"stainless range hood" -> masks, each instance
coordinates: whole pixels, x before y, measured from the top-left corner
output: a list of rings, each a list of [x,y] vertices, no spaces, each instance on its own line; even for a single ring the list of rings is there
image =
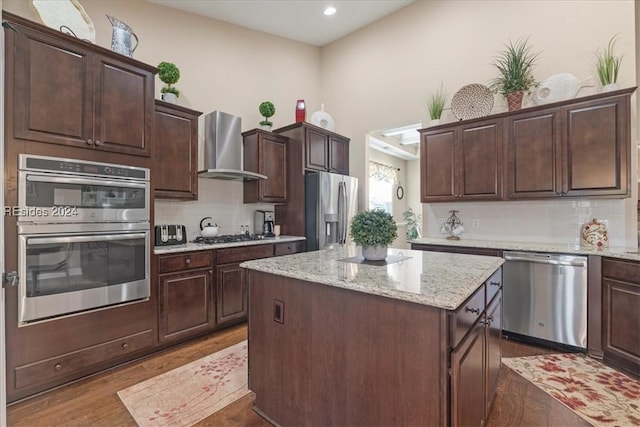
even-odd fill
[[[243,170],[242,151],[243,143],[241,129],[241,117],[217,111],[205,115],[205,131],[204,170],[199,171],[199,177],[204,178],[228,180],[245,180],[267,179],[267,176],[252,172]]]

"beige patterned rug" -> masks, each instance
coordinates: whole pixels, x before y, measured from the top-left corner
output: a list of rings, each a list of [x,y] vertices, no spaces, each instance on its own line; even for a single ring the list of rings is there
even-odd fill
[[[572,410],[582,418],[594,426],[640,426],[640,381],[618,372],[593,359],[581,354],[550,354],[546,355],[501,359],[503,363]]]
[[[248,394],[248,373],[247,364],[248,360],[247,341],[240,343],[188,364],[125,389],[117,393],[139,426],[190,426],[219,410],[238,399]]]

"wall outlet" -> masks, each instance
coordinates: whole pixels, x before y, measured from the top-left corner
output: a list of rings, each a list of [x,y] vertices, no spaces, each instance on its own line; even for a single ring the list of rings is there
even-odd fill
[[[472,219],[472,229],[479,229],[480,227],[480,220],[478,219]]]

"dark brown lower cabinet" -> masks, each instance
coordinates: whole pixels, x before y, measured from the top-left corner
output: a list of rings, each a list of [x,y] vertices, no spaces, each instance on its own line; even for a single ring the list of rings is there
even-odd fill
[[[640,377],[640,263],[628,260],[603,258],[602,263],[603,300],[602,321],[603,331],[602,338],[605,363]]]
[[[237,262],[233,264],[219,265],[217,268],[217,284],[216,288],[217,294],[217,303],[216,320],[218,324],[239,320],[245,320],[247,315],[247,299],[248,297],[246,287],[243,280],[244,276],[243,270]]]
[[[451,426],[479,426],[484,418],[485,408],[484,378],[485,356],[485,329],[482,321],[478,320],[465,339],[451,354]]]
[[[212,271],[211,266],[203,269],[190,270],[183,272],[160,275],[159,280],[159,339],[161,343],[183,339],[206,331],[215,326],[215,317],[214,313]]]

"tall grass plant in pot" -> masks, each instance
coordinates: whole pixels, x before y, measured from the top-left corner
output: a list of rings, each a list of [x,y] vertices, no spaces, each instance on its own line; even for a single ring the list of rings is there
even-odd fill
[[[499,76],[493,79],[491,83],[490,88],[493,92],[501,94],[507,98],[508,107],[509,111],[520,110],[524,94],[539,85],[533,74],[534,67],[539,55],[540,54],[532,52],[530,46],[527,45],[529,39],[523,39],[514,43],[510,41],[505,47],[506,50],[500,51],[494,60],[493,65],[499,70]]]
[[[397,226],[391,214],[379,209],[358,212],[353,218],[351,223],[350,236],[356,244],[362,247],[362,255],[366,260],[377,261],[386,259],[388,246],[392,243],[397,236]]]
[[[427,108],[429,113],[430,121],[430,126],[434,126],[440,124],[441,117],[444,110],[448,95],[444,90],[441,83],[440,89],[435,92],[429,95],[427,99]]]
[[[599,80],[602,86],[604,92],[618,89],[617,81],[621,63],[622,61],[622,56],[615,55],[614,51],[617,35],[616,33],[609,41],[606,48],[596,51],[596,58],[597,60],[596,67]]]

